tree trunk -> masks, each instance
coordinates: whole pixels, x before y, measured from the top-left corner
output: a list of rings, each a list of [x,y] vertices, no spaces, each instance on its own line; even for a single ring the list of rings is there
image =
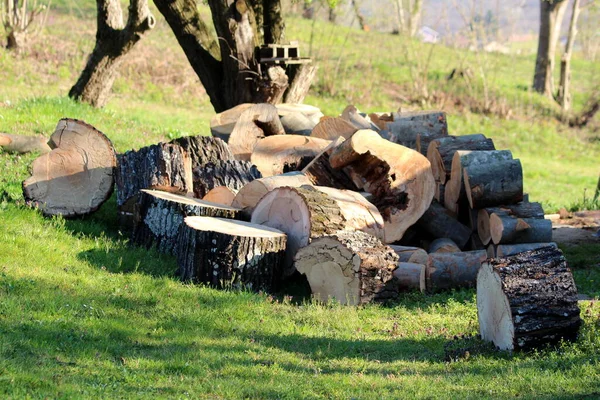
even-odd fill
[[[195,196],[202,199],[208,192],[217,187],[224,186],[237,191],[247,184],[255,179],[261,178],[261,175],[257,168],[249,162],[245,161],[230,160],[226,161],[219,161],[202,165],[193,170],[193,188]]]
[[[287,72],[289,79],[289,86],[284,95],[284,103],[302,103],[304,100],[316,75],[318,68],[317,66],[310,63],[305,63],[303,64],[295,64],[289,65],[286,72]]]
[[[281,268],[286,246],[286,235],[278,230],[244,222],[208,217],[187,217],[182,225],[178,241],[177,255],[178,267],[177,275],[183,280],[209,284],[218,288],[248,288],[255,291],[275,292],[281,280]]]
[[[571,76],[570,67],[571,58],[573,47],[577,33],[577,21],[580,11],[579,6],[580,0],[574,0],[573,5],[567,42],[565,52],[561,60],[560,80],[557,98],[558,101],[564,111],[570,110],[571,106],[570,81]]]
[[[309,245],[297,252],[295,259],[295,264],[299,272],[306,275],[314,297],[323,301],[335,300],[342,304],[353,305],[365,304],[374,301],[382,301],[398,297],[399,285],[393,278],[393,271],[397,268],[398,258],[393,250],[371,235],[358,231],[341,231],[336,233],[315,239]]]
[[[562,0],[540,0],[540,25],[537,54],[533,84],[533,89],[538,92],[550,97],[553,95],[553,73],[554,67],[556,46],[560,35],[560,29],[568,1]]]
[[[38,208],[45,216],[61,215],[65,217],[73,217],[87,215],[97,210],[112,194],[114,187],[114,171],[117,159],[113,145],[104,134],[85,122],[73,119],[61,119],[58,124],[48,143],[52,151],[42,155],[33,162],[32,169],[32,176],[23,182],[23,194],[27,203]]]
[[[355,0],[351,0],[351,2],[353,9],[361,30],[366,32],[370,30],[361,11],[357,1]]]
[[[528,349],[556,343],[563,339],[572,341],[576,339],[581,325],[580,312],[577,300],[577,291],[572,274],[561,251],[553,247],[546,247],[540,249],[524,252],[508,258],[491,259],[482,265],[477,278],[477,304],[480,332],[483,339],[493,342],[500,350]]]
[[[153,28],[156,22],[148,7],[147,0],[130,0],[129,13],[127,24],[124,24],[120,0],[97,0],[97,23],[96,44],[79,79],[69,92],[69,97],[88,103],[95,107],[103,107],[107,102],[115,79],[118,73],[118,69],[124,58],[128,54],[147,31]]]
[[[422,4],[422,0],[416,0],[411,4],[411,0],[409,0],[409,32],[411,37],[414,37],[419,27],[421,20]]]

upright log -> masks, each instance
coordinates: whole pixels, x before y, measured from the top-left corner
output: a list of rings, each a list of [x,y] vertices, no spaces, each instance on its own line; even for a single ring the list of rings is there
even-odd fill
[[[436,292],[455,288],[468,287],[474,287],[476,282],[477,274],[482,262],[487,259],[487,252],[482,250],[457,253],[437,253],[429,254],[428,262],[426,268],[426,278],[427,290],[431,292]]]
[[[295,257],[295,263],[296,269],[307,277],[313,296],[323,301],[336,300],[342,304],[355,305],[394,298],[398,296],[399,285],[393,281],[393,271],[397,268],[398,258],[394,252],[375,237],[360,231],[340,231],[335,234],[317,238],[307,246],[298,251]]]
[[[385,243],[392,243],[401,239],[405,231],[419,219],[429,207],[435,191],[435,186],[429,162],[425,157],[415,151],[388,141],[384,139],[375,132],[370,130],[360,130],[333,151],[329,160],[333,168],[343,168],[351,174],[355,183],[359,183],[362,188],[373,195],[373,201],[385,219]]]
[[[306,175],[300,172],[290,172],[284,174],[257,179],[247,184],[238,191],[232,203],[233,207],[252,210],[263,196],[269,192],[279,187],[287,186],[292,187],[298,187],[306,185],[311,185],[311,182]]]
[[[114,186],[114,169],[116,165],[116,156],[114,148],[111,142],[104,134],[85,122],[73,119],[61,119],[58,123],[55,131],[51,136],[48,143],[52,151],[42,155],[33,162],[31,176],[22,183],[24,197],[27,204],[38,208],[45,216],[61,215],[65,217],[73,217],[87,215],[97,210],[112,194]]]
[[[467,197],[471,208],[476,209],[504,204],[519,203],[523,198],[523,174],[521,164],[519,160],[510,160],[491,164],[471,166],[464,168],[463,175]]]
[[[491,238],[494,244],[519,243],[535,243],[548,242],[552,241],[552,223],[550,220],[534,218],[518,218],[506,215],[494,214],[490,218],[490,228]]]
[[[178,243],[177,253],[178,269],[177,274],[181,280],[206,283],[219,288],[249,288],[255,291],[262,291],[272,292],[276,290],[281,280],[281,268],[286,246],[286,235],[278,230],[244,222],[210,217],[187,217],[181,227]]]
[[[202,198],[211,190],[220,186],[225,186],[233,190],[240,190],[242,187],[256,179],[261,178],[261,174],[256,166],[246,161],[229,160],[225,161],[220,161],[212,162],[199,166],[193,170],[193,186],[195,197]]]
[[[581,323],[580,312],[577,301],[577,290],[571,272],[561,251],[553,247],[546,247],[517,254],[509,258],[490,259],[482,265],[477,278],[477,304],[480,332],[483,339],[492,342],[501,350],[529,349],[549,344],[557,343],[561,340],[576,340]]]
[[[430,234],[435,238],[447,238],[453,241],[461,249],[465,247],[471,236],[471,229],[461,223],[457,220],[455,215],[435,201],[432,201],[430,206],[425,212],[421,218],[417,221],[416,225]]]

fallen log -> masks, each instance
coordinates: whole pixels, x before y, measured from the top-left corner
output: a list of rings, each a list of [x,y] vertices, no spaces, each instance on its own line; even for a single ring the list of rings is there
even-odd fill
[[[251,103],[243,103],[225,111],[217,114],[211,118],[210,124],[211,136],[219,138],[226,142],[228,141],[229,137],[242,113],[254,105]]]
[[[430,234],[435,238],[447,238],[453,241],[461,249],[465,247],[471,236],[471,229],[459,222],[454,214],[435,201],[432,201],[430,206],[424,213],[421,218],[417,221],[416,225]]]
[[[517,203],[523,200],[523,176],[521,164],[519,160],[509,160],[486,165],[480,164],[475,166],[471,165],[463,169],[463,176],[467,198],[472,209],[477,209],[505,204]]]
[[[281,119],[289,115],[293,115],[299,113],[307,117],[312,123],[313,127],[319,123],[320,119],[324,116],[320,109],[314,106],[300,103],[281,103],[275,105],[276,108]]]
[[[447,238],[438,238],[433,241],[429,246],[428,251],[430,253],[454,253],[462,251],[457,244],[451,239]]]
[[[218,288],[248,288],[252,290],[272,292],[276,290],[281,280],[281,268],[286,246],[286,235],[278,230],[245,222],[211,217],[185,217],[178,239],[177,258],[178,266],[177,275],[181,280],[209,284]]]
[[[334,140],[340,137],[347,139],[355,133],[358,129],[349,122],[344,119],[336,117],[322,119],[313,129],[310,136],[330,140]]]
[[[285,131],[286,135],[298,135],[309,136],[311,133],[315,125],[315,123],[305,115],[299,112],[297,113],[289,113],[284,116],[280,116],[280,120]]]
[[[385,223],[385,243],[392,243],[401,239],[405,231],[421,217],[429,207],[435,191],[435,186],[429,162],[424,156],[403,146],[392,143],[384,139],[375,132],[370,130],[360,130],[350,138],[334,149],[329,158],[330,163],[333,168],[345,168],[354,178],[354,182],[360,181],[362,188],[373,195],[373,202],[383,216]]]
[[[257,179],[247,184],[238,191],[232,203],[233,207],[252,210],[263,196],[269,192],[279,187],[287,186],[292,187],[298,187],[312,184],[310,180],[302,172],[290,172],[284,174]]]
[[[425,276],[425,265],[421,264],[405,262],[399,262],[397,267],[393,272],[394,284],[398,286],[401,291],[410,291],[417,290],[423,293],[426,289]]]
[[[313,158],[311,162],[302,169],[302,171],[311,181],[315,186],[324,186],[357,191],[358,189],[352,180],[343,171],[332,168],[329,159],[329,153],[331,153],[335,147],[339,146],[345,139],[338,137],[329,144],[329,145]]]
[[[22,183],[23,194],[27,204],[38,208],[45,216],[61,215],[65,217],[73,217],[87,215],[97,210],[112,194],[114,187],[114,171],[116,164],[116,154],[112,143],[104,134],[85,122],[74,119],[61,119],[58,123],[55,131],[51,136],[48,142],[53,151],[42,155],[33,162],[31,176]]]
[[[4,133],[0,133],[0,146],[2,150],[11,153],[18,153],[20,154],[32,152],[36,152],[43,154],[50,152],[51,150],[50,146],[48,146],[48,139],[42,136],[31,136],[15,135]]]
[[[388,140],[393,142],[415,150],[419,150],[417,147],[417,137],[420,137],[422,141],[427,137],[439,137],[448,135],[448,131],[445,112],[439,111],[417,111],[415,112],[401,112],[392,114],[393,121],[386,123],[386,127],[389,132]],[[420,153],[426,155],[427,149],[425,146],[421,146]]]
[[[204,198],[209,191],[220,186],[225,186],[233,190],[240,190],[242,187],[256,179],[261,178],[261,174],[255,165],[247,161],[230,160],[226,161],[218,161],[205,164],[198,167],[193,170],[193,187],[194,195],[199,198]]]
[[[576,340],[581,325],[580,312],[577,301],[577,290],[571,272],[561,251],[553,247],[545,247],[515,255],[507,258],[491,259],[483,264],[478,274],[477,283],[477,304],[480,332],[483,339],[493,342],[495,346],[502,350],[529,349],[557,343],[561,340]]]
[[[139,199],[134,208],[132,243],[149,248],[154,244],[159,252],[173,255],[177,245],[177,235],[185,217],[190,216],[206,216],[233,219],[244,219],[241,210],[216,204],[205,201],[167,192],[142,189],[140,193]]]
[[[227,144],[222,140],[218,138],[205,136],[187,136],[175,139],[168,143],[172,144],[179,145],[187,154],[191,161],[191,165],[192,169],[200,167],[210,163],[214,164],[220,161],[234,160],[234,157]]]
[[[494,213],[490,218],[490,229],[491,239],[494,244],[521,243],[539,243],[552,241],[552,223],[550,220],[535,218],[518,218],[505,215],[501,215]]]
[[[251,156],[251,162],[256,165],[263,177],[278,175],[286,172],[299,171],[309,164],[310,162],[330,144],[330,141],[313,137],[302,136],[298,135],[278,135],[265,138],[257,143]]]
[[[487,259],[487,254],[485,250],[478,250],[456,253],[437,253],[429,254],[428,261],[426,267],[426,284],[428,292],[435,292],[457,288],[468,287],[474,287],[476,282],[477,274],[482,262]]]
[[[394,251],[398,256],[400,262],[422,264],[426,264],[428,259],[428,254],[424,249],[416,247],[395,245],[389,245]]]
[[[539,249],[545,247],[551,247],[558,248],[557,244],[553,242],[549,242],[545,243],[530,243],[508,244],[503,244],[495,246],[495,253],[493,258],[503,258],[515,255],[519,253]]]
[[[398,258],[394,252],[375,237],[360,231],[341,231],[331,235],[317,238],[308,245],[298,251],[295,257],[295,263],[296,269],[307,277],[313,296],[322,301],[335,300],[342,304],[353,305],[365,304],[374,301],[382,301],[397,297],[399,287],[393,279],[393,272],[398,266]]]
[[[523,202],[516,204],[496,207],[486,208],[477,211],[477,231],[483,244],[486,245],[491,241],[490,218],[493,213],[500,215],[504,215],[513,216],[519,218],[544,218],[544,212],[541,204],[535,202],[531,203],[523,201]]]
[[[206,194],[202,199],[205,201],[227,206],[231,206],[236,195],[237,191],[226,186],[219,186],[210,190]]]
[[[363,203],[353,202],[348,193],[328,187],[328,194],[311,186],[304,186],[300,188],[284,187],[277,188],[264,195],[253,210],[251,222],[279,229],[288,235],[288,245],[284,272],[284,276],[290,276],[295,270],[293,264],[293,257],[300,248],[304,247],[314,239],[327,234],[332,234],[345,229],[358,229],[378,237],[383,237],[383,230],[377,217],[372,214],[373,209]],[[337,195],[331,196],[334,191]]]
[[[285,131],[280,121],[276,107],[270,104],[256,104],[246,110],[242,113],[229,137],[228,143],[231,151],[237,160],[249,161],[255,146],[262,138],[274,135],[284,135]]]

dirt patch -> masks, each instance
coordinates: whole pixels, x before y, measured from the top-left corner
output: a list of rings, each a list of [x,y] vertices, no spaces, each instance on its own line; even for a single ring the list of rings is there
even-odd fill
[[[600,211],[584,211],[566,215],[567,214],[548,216],[552,219],[553,227],[553,240],[560,244],[571,245],[575,246],[585,244],[600,244]]]

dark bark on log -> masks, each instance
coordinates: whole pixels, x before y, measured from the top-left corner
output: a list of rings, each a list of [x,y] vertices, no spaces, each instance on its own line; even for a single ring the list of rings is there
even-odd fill
[[[205,216],[244,220],[241,210],[230,207],[226,207],[171,193],[152,190],[141,190],[139,199],[134,208],[134,222],[132,234],[132,243],[149,248],[155,244],[158,251],[168,254],[174,254],[177,244],[177,237],[181,225],[187,216]]]
[[[494,244],[519,243],[539,243],[552,241],[552,223],[550,220],[534,218],[518,218],[505,215],[493,214],[490,218],[490,228],[491,238]]]
[[[492,214],[513,216],[519,218],[544,218],[544,212],[540,203],[535,202],[531,203],[525,201],[512,205],[506,205],[497,207],[485,208],[478,211],[477,220],[477,231],[482,243],[486,245],[491,241],[490,218]]]
[[[472,165],[464,169],[463,176],[467,196],[471,208],[477,209],[505,204],[519,203],[523,198],[523,174],[521,164],[519,160],[511,160],[485,165]]]
[[[194,195],[199,198],[203,198],[209,191],[219,186],[224,186],[237,191],[253,180],[263,177],[256,167],[247,161],[228,160],[224,161],[209,162],[198,167],[193,170],[193,187]]]
[[[397,268],[398,258],[391,248],[382,244],[380,240],[368,234],[358,231],[341,231],[332,235],[328,235],[314,240],[296,254],[295,263],[298,271],[306,275],[314,296],[322,301],[327,301],[334,299],[342,304],[355,305],[364,304],[374,301],[383,301],[398,297],[399,286],[393,278],[393,271]]]
[[[484,340],[492,341],[497,347],[503,350],[526,349],[537,348],[545,345],[557,343],[562,339],[571,341],[576,339],[581,325],[580,311],[577,301],[577,291],[572,274],[561,251],[553,247],[547,247],[525,252],[507,258],[491,259],[482,265],[477,280],[477,307],[481,335]]]
[[[448,130],[445,113],[441,111],[420,111],[416,112],[393,113],[393,122],[388,122],[386,126],[389,133],[389,140],[395,143],[417,150],[417,136],[421,135],[422,140],[426,137],[438,137],[448,135]],[[422,148],[421,154],[426,153],[428,149]]]
[[[181,146],[188,155],[191,160],[192,169],[211,163],[215,164],[220,161],[234,160],[234,157],[226,143],[222,139],[206,136],[186,136],[171,141],[170,143]]]
[[[473,251],[457,253],[438,253],[430,254],[427,265],[426,274],[427,290],[430,292],[436,292],[444,290],[449,290],[454,288],[471,287],[475,286],[477,274],[482,262],[486,261],[487,253],[483,250],[478,251]]]
[[[181,280],[207,284],[219,288],[248,288],[255,291],[275,292],[281,280],[281,268],[286,246],[286,235],[279,231],[245,222],[206,217],[187,217],[181,227],[177,249],[178,269],[177,274]]]
[[[405,262],[399,262],[397,267],[393,272],[394,285],[397,285],[401,291],[412,291],[417,290],[423,293],[426,289],[425,276],[425,266],[421,264]]]
[[[460,252],[461,248],[451,239],[447,238],[438,238],[433,241],[429,246],[428,251],[430,253],[451,253]]]
[[[453,214],[434,200],[429,208],[417,222],[417,226],[429,233],[435,238],[448,238],[455,242],[461,249],[465,247],[471,235],[471,229],[459,222]]]
[[[519,253],[539,249],[545,247],[551,247],[558,248],[557,244],[553,242],[549,242],[545,243],[531,243],[509,244],[502,244],[495,247],[495,254],[492,258],[503,258],[515,255]]]

